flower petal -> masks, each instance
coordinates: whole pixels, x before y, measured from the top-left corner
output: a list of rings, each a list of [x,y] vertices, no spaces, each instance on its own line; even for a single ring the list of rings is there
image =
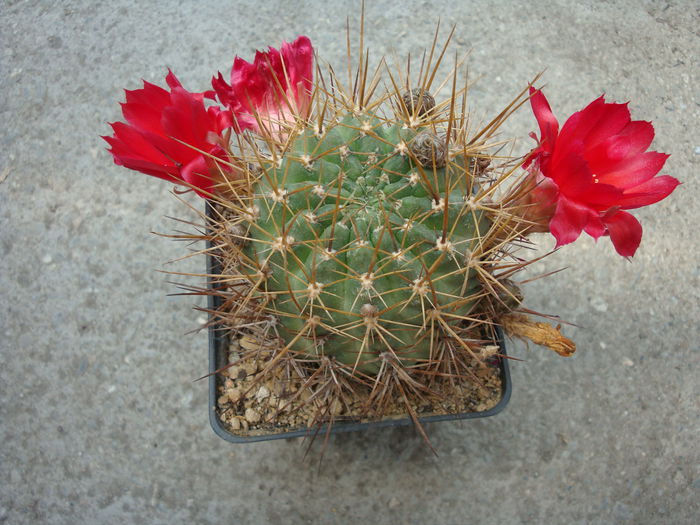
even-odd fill
[[[587,147],[585,155],[593,173],[605,173],[611,171],[611,167],[632,159],[645,151],[653,141],[654,131],[652,123],[644,121],[630,121],[619,134],[609,137],[593,147]]]
[[[548,102],[541,90],[536,90],[530,86],[530,101],[532,109],[540,129],[540,141],[544,146],[545,150],[550,151],[553,149],[557,136],[559,128],[558,121],[552,112]]]
[[[182,178],[187,184],[193,188],[198,195],[204,198],[208,198],[212,192],[214,182],[207,163],[204,157],[200,155],[182,168],[181,172]]]
[[[586,148],[585,157],[590,166],[593,173],[604,173],[611,164],[616,164],[626,159],[631,155],[632,147],[631,141],[629,137],[621,135],[614,135],[603,141],[593,148]]]
[[[148,104],[157,108],[161,108],[168,104],[170,100],[170,95],[168,91],[161,87],[145,81],[143,81],[144,86],[142,89],[134,90],[125,90],[125,94],[126,104]]]
[[[570,243],[576,240],[588,223],[592,216],[595,216],[595,212],[587,207],[570,200],[563,196],[560,196],[555,213],[549,225],[550,231],[557,240],[557,247]]]
[[[606,103],[601,95],[600,100],[604,101],[602,107],[598,106],[590,111],[586,107],[582,112],[582,120],[586,126],[590,125],[590,129],[585,136],[585,141],[588,149],[596,146],[603,141],[612,136],[619,134],[631,121],[630,113],[627,104]],[[581,128],[579,132],[584,131]]]
[[[596,240],[606,233],[605,226],[600,216],[596,215],[591,215],[587,224],[584,229],[585,232]]]
[[[637,154],[646,151],[651,144],[655,135],[654,128],[651,122],[643,121],[630,121],[618,135],[629,138],[630,142],[630,154]]]
[[[144,131],[148,131],[153,133],[162,134],[161,116],[163,109],[167,106],[159,107],[152,104],[144,103],[123,103],[121,106],[123,115],[127,122],[136,128]]]
[[[178,182],[177,170],[166,156],[145,139],[139,132],[126,124],[119,122],[111,124],[114,132],[114,137],[105,136],[101,137],[112,147],[108,150],[113,156],[115,164],[174,182]]]
[[[630,121],[630,115],[626,104],[616,104],[606,103],[602,95],[582,110],[575,113],[564,123],[558,137],[553,162],[557,163],[558,157],[568,155],[574,142],[579,141],[584,142],[586,151],[594,147],[609,137],[618,134]]]
[[[298,93],[298,90],[302,89],[311,94],[313,81],[313,48],[309,38],[302,35],[297,38],[293,43],[283,43],[280,50],[284,63],[285,70],[292,90]]]
[[[168,73],[166,76],[166,81],[167,85],[172,89],[170,90],[177,88],[181,88],[183,87],[181,83],[170,69],[168,69]]]
[[[680,183],[676,178],[666,175],[661,175],[653,178],[631,189],[630,192],[625,192],[619,202],[620,206],[624,209],[633,209],[656,203],[670,195]]]
[[[114,132],[114,138],[108,141],[112,147],[112,154],[119,157],[138,157],[151,163],[165,166],[172,163],[170,158],[141,132],[132,126],[121,122],[116,122],[110,125]]]
[[[607,230],[618,254],[627,257],[633,256],[640,244],[642,236],[642,226],[634,216],[624,211],[620,211],[603,219]]]
[[[600,182],[613,185],[624,190],[630,189],[649,180],[661,170],[666,161],[669,156],[668,154],[651,151],[637,155],[628,157],[619,163],[604,167],[599,167],[597,174]]]
[[[571,144],[577,140],[581,143],[599,119],[605,104],[602,96],[592,102],[584,109],[574,113],[565,121],[559,134],[555,155],[564,156],[568,155]]]

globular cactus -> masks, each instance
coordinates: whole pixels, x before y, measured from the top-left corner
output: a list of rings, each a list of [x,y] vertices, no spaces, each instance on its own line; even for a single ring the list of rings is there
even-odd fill
[[[365,111],[326,124],[322,130],[307,128],[298,135],[279,162],[265,164],[255,187],[247,251],[251,281],[260,276],[259,290],[269,311],[277,316],[281,338],[293,342],[291,349],[316,357],[324,354],[366,374],[378,373],[384,356],[390,355],[407,367],[429,362],[440,337],[449,336],[450,324],[445,321],[450,315],[469,315],[483,287],[475,274],[474,263],[478,261],[491,223],[482,211],[476,210],[472,197],[478,190],[473,170],[476,163],[465,154],[449,155],[446,142],[430,131],[407,129]]]

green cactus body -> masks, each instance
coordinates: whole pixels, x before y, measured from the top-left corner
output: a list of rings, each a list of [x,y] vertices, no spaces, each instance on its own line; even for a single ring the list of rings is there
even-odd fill
[[[254,188],[256,222],[251,224],[247,254],[265,281],[261,286],[269,310],[279,318],[278,331],[292,349],[312,356],[327,355],[368,375],[380,371],[383,353],[390,352],[407,367],[429,360],[438,334],[445,333],[440,325],[431,329],[431,311],[469,313],[480,294],[481,286],[471,263],[490,222],[468,202],[474,186],[470,181],[469,160],[456,155],[442,168],[418,166],[407,151],[417,131],[389,125],[374,115],[348,116],[318,133],[309,128],[298,134],[279,164],[265,168]]]

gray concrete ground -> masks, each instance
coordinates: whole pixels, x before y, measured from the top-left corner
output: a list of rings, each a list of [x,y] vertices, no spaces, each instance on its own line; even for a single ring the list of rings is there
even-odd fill
[[[489,420],[429,425],[428,430],[440,455],[435,459],[409,428],[332,437],[321,469],[305,458],[300,441],[235,446],[218,439],[208,427],[205,382],[192,382],[206,370],[206,334],[182,335],[199,323],[191,298],[165,298],[175,289],[158,269],[188,248],[150,233],[178,229],[166,216],[191,217],[162,182],[114,166],[98,135],[108,133],[106,122],[118,119],[122,87],[138,88],[140,78],[161,82],[168,65],[190,89],[205,89],[213,71],[227,69],[236,53],[250,58],[254,49],[309,34],[321,56],[338,65],[343,58],[345,14],[356,22],[359,10],[354,3],[310,2],[144,2],[117,0],[106,3],[3,1],[1,12],[0,285],[0,523],[442,523],[697,523],[700,498],[698,351],[700,308],[698,251],[700,138],[699,17],[697,2],[491,2],[367,2],[367,42],[377,56],[395,49],[400,57],[428,45],[437,19],[457,25],[456,50],[473,48],[469,71],[482,78],[470,95],[474,115],[486,119],[543,68],[553,109],[562,119],[603,92],[617,101],[630,100],[634,118],[654,121],[657,133],[655,148],[672,154],[665,170],[685,183],[667,201],[638,213],[646,229],[641,249],[630,264],[615,254],[608,240],[585,239],[555,254],[540,269],[568,268],[565,272],[526,287],[528,307],[559,314],[579,326],[567,331],[580,345],[575,358],[565,360],[542,349],[512,345],[512,353],[525,361],[513,364],[514,396],[506,412]],[[509,123],[507,135],[525,137],[536,124],[526,108]],[[193,259],[167,268],[200,272],[205,261]]]

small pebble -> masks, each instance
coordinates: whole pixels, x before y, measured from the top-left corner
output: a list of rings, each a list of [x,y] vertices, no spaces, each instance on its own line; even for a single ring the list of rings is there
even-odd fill
[[[391,509],[394,509],[400,506],[400,502],[396,497],[392,497],[389,501],[388,503],[388,507]]]
[[[260,421],[261,417],[259,413],[255,410],[251,408],[247,408],[244,416],[246,421],[252,424],[254,424]]]
[[[50,264],[51,263],[53,259],[52,259],[51,255],[47,254],[42,258],[42,263],[46,264]]]
[[[335,399],[331,404],[330,411],[333,416],[337,416],[341,414],[342,412],[343,407],[341,402],[337,399]]]
[[[239,418],[235,417],[231,419],[230,424],[231,428],[234,430],[240,430],[241,426],[241,422]]]
[[[226,404],[229,400],[229,398],[228,393],[225,393],[219,397],[217,401],[218,405],[220,406]]]
[[[270,391],[267,387],[263,386],[261,386],[257,392],[256,394],[256,398],[259,403],[270,396]]]
[[[228,398],[231,402],[235,403],[239,401],[241,398],[242,394],[240,389],[234,388],[230,388],[232,389],[227,390]]]
[[[696,155],[700,155],[700,146],[696,146],[694,151]]]
[[[622,364],[625,366],[631,367],[634,366],[634,362],[630,359],[626,357],[622,359]]]

